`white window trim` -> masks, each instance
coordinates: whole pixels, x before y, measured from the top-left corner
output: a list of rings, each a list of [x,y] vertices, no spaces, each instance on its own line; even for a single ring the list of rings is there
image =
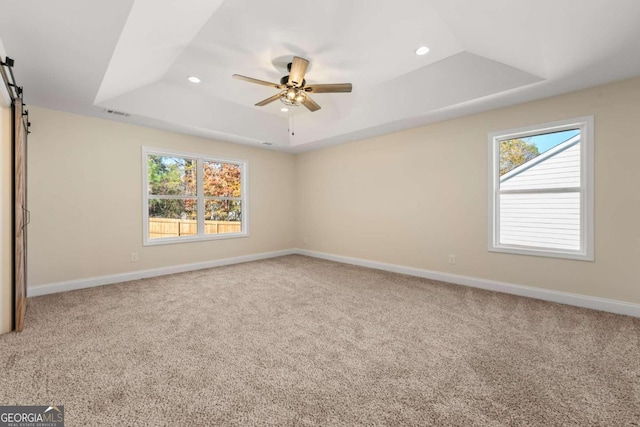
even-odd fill
[[[584,116],[560,121],[494,132],[488,134],[489,171],[488,176],[489,180],[488,185],[489,205],[488,226],[489,233],[488,250],[494,252],[571,259],[575,260],[594,261],[595,257],[594,246],[594,116]],[[499,227],[499,172],[499,141],[506,139],[521,138],[545,133],[561,131],[580,128],[581,172],[581,246],[580,250],[558,250],[525,246],[500,244]]]
[[[248,162],[243,160],[231,159],[181,151],[169,150],[143,146],[142,151],[142,198],[143,246],[150,246],[181,243],[249,237],[248,209]],[[148,189],[148,166],[147,159],[148,155],[175,156],[197,160],[197,194],[196,198],[198,206],[198,234],[194,236],[173,238],[167,238],[149,239],[148,204],[149,200]],[[236,233],[212,234],[204,235],[204,206],[205,198],[203,194],[203,180],[202,167],[204,161],[209,161],[236,164],[240,166],[241,184],[242,218],[241,216],[242,232]]]

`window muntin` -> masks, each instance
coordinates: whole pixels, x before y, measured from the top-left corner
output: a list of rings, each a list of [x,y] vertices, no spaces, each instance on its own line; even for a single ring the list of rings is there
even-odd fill
[[[211,158],[198,154],[172,152],[144,147],[143,152],[144,197],[143,208],[144,245],[149,245],[197,240],[248,236],[246,205],[246,162]]]
[[[489,251],[589,260],[593,259],[593,117],[585,117],[577,119],[520,129],[496,132],[489,135],[490,157],[490,200]]]

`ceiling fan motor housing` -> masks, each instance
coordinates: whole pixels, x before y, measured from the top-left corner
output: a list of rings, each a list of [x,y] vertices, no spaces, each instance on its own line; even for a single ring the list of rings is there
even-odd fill
[[[289,83],[289,75],[285,75],[287,76],[283,76],[280,80],[280,83],[281,85],[290,86]],[[301,84],[296,84],[295,86],[299,87],[303,87],[306,85],[306,81],[304,78]]]

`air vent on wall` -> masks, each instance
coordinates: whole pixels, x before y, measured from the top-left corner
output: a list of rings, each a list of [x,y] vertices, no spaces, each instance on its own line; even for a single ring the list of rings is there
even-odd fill
[[[129,117],[130,115],[130,114],[123,112],[115,110],[109,109],[105,109],[104,111],[105,113],[123,117]]]

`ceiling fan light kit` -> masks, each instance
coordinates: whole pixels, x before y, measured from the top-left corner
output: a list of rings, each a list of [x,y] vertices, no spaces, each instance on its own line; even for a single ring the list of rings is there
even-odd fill
[[[297,106],[301,103],[306,99],[306,95],[303,90],[296,88],[290,88],[286,90],[283,90],[280,94],[279,98],[281,102],[288,106]]]
[[[273,87],[280,90],[279,93],[255,104],[257,106],[264,106],[278,99],[284,104],[288,106],[297,106],[301,104],[313,112],[322,108],[307,94],[312,93],[346,93],[352,91],[352,83],[312,85],[307,85],[304,77],[309,64],[308,60],[294,56],[292,62],[288,64],[289,75],[282,77],[279,84],[273,83],[236,74],[233,75],[234,78],[256,84]]]

